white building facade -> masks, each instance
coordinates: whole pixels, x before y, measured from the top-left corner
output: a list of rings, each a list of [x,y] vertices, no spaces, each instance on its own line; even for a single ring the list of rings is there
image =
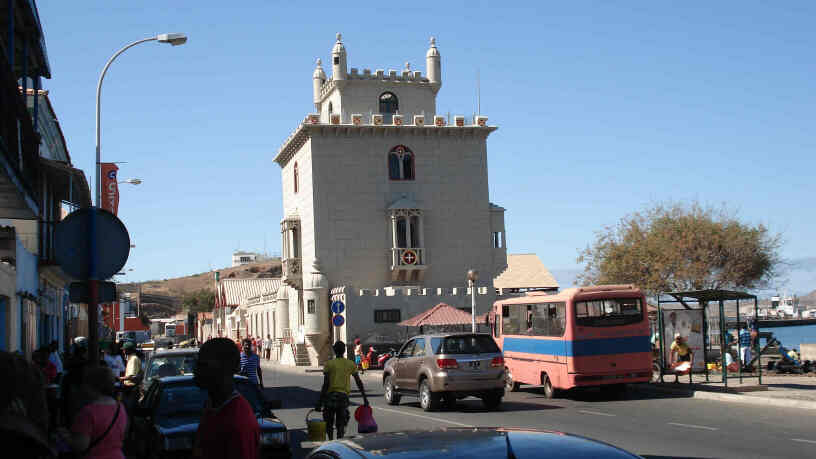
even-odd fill
[[[436,96],[442,85],[440,55],[433,38],[426,54],[426,74],[406,68],[400,71],[347,69],[347,51],[339,35],[332,51],[330,79],[326,76],[319,59],[313,75],[313,100],[315,108],[285,142],[274,159],[281,166],[283,193],[282,249],[283,285],[277,292],[274,333],[283,363],[320,363],[330,355],[330,344],[338,339],[348,342],[358,337],[365,342],[400,342],[404,331],[396,324],[441,302],[470,309],[471,299],[465,278],[469,269],[478,270],[477,293],[477,315],[488,310],[496,297],[492,279],[507,267],[504,209],[489,201],[486,140],[497,127],[487,126],[487,118],[456,116],[451,120],[437,115]],[[330,305],[334,300],[344,301],[343,326],[333,326]]]

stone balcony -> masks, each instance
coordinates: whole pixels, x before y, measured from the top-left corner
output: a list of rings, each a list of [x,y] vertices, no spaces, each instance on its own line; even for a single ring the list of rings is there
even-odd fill
[[[302,260],[299,258],[287,258],[282,260],[282,282],[285,284],[295,288],[300,288],[302,285],[303,274],[302,273]]]
[[[392,281],[422,281],[424,277],[424,272],[427,267],[427,253],[425,248],[392,248],[389,250],[391,278]]]

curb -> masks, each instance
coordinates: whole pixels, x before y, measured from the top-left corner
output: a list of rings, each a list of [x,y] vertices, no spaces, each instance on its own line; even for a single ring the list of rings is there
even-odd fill
[[[768,406],[816,410],[816,401],[801,400],[797,399],[735,394],[695,390],[689,390],[665,388],[652,386],[641,386],[636,389],[643,392],[648,392],[664,394],[674,394],[697,399]]]
[[[319,374],[323,372],[322,367],[310,366],[292,366],[261,362],[261,367],[263,370],[278,371],[285,373],[306,375],[313,374]],[[382,381],[382,371],[378,370],[368,370],[367,374],[361,374],[361,379],[367,380]]]

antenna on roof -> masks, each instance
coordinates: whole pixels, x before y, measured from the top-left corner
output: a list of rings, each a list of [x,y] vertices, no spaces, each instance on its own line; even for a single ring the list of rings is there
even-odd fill
[[[480,70],[478,66],[477,69],[477,76],[476,74],[477,80],[476,84],[477,96],[477,115],[481,116],[480,115]]]

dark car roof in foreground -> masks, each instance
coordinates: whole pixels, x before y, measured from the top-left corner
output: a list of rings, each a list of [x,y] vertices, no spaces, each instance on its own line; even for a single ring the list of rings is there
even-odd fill
[[[479,428],[448,428],[426,431],[418,431],[385,433],[362,436],[326,443],[315,451],[326,450],[338,452],[351,450],[365,458],[399,457],[401,459],[415,459],[448,456],[460,458],[470,457],[484,459],[515,457],[519,459],[547,457],[548,459],[569,458],[635,458],[639,457],[611,445],[586,438],[560,432],[538,430],[478,427]]]
[[[188,355],[197,354],[199,350],[198,348],[183,348],[181,349],[176,349],[156,351],[149,357],[153,358],[171,356],[184,355]]]
[[[194,377],[193,375],[181,375],[177,376],[169,376],[157,378],[157,380],[164,384],[172,384],[179,383],[192,382]],[[236,382],[248,381],[247,377],[239,375],[234,375],[233,378]]]

